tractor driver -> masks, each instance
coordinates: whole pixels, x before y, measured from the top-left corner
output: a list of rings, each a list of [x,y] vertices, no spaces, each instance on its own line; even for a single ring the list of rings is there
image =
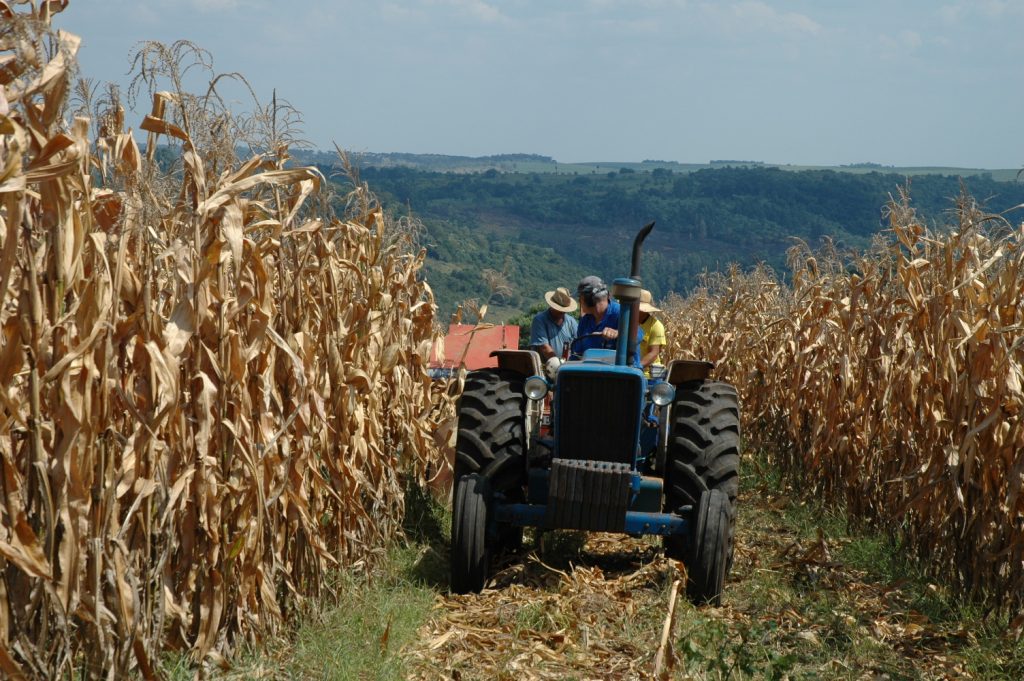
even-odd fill
[[[620,304],[616,301],[610,300],[608,287],[599,277],[591,275],[583,278],[579,283],[577,289],[580,304],[581,316],[577,331],[577,340],[573,345],[574,356],[581,356],[585,350],[593,348],[613,347],[618,335]],[[642,331],[638,328],[637,350],[634,354],[633,362],[634,366],[639,366],[639,345],[642,338]]]

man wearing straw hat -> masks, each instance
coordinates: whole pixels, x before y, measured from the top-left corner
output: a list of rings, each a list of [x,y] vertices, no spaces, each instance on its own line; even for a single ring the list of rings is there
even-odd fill
[[[552,358],[561,358],[565,344],[570,342],[575,337],[578,323],[576,318],[567,314],[577,310],[577,303],[564,286],[545,293],[545,299],[549,308],[540,312],[534,317],[531,327],[530,349],[537,351],[545,364]]]
[[[663,367],[661,363],[661,352],[667,344],[667,340],[664,325],[652,314],[661,310],[653,305],[653,297],[649,290],[644,289],[641,293],[639,308],[639,315],[640,327],[643,333],[640,348],[640,363],[646,374],[655,377],[659,376]]]

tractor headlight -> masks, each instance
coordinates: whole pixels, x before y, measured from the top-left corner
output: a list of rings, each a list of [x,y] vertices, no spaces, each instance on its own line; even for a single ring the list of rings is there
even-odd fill
[[[547,393],[549,388],[548,384],[545,378],[540,376],[532,376],[525,381],[525,393],[528,398],[535,401],[543,399]]]
[[[670,383],[662,381],[653,385],[650,389],[650,396],[655,405],[660,406],[665,406],[669,404],[673,401],[675,394],[675,387]]]

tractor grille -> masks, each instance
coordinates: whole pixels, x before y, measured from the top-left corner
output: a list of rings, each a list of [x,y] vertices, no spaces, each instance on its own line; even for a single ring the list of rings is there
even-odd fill
[[[629,374],[563,372],[558,377],[555,433],[556,437],[556,457],[564,459],[578,459],[633,464],[639,428],[640,412],[643,402],[641,377]]]

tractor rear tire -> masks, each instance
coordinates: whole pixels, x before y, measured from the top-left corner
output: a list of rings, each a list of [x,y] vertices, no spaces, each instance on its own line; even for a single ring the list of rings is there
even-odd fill
[[[460,479],[469,474],[477,474],[487,479],[494,494],[511,503],[524,501],[526,440],[524,378],[518,373],[500,369],[484,369],[471,372],[467,375],[458,405],[458,426],[454,472],[456,490]],[[500,524],[498,530],[498,548],[515,551],[521,548],[523,532],[522,527]]]
[[[739,475],[740,447],[740,419],[738,395],[734,387],[723,382],[713,381],[691,381],[679,385],[672,405],[666,451],[665,478],[665,512],[676,513],[685,505],[695,509],[705,490],[720,490],[728,499],[729,523],[729,537],[727,569],[732,565],[734,528]],[[682,537],[668,537],[665,542],[666,555],[685,561],[685,542]]]
[[[488,479],[478,474],[474,473],[463,476],[456,484],[453,508],[451,544],[451,570],[450,585],[452,592],[460,594],[477,593],[482,590],[488,575],[491,551],[487,539],[487,531],[490,518],[493,496]]]
[[[686,562],[687,572],[687,595],[694,603],[720,606],[727,568],[731,524],[728,499],[725,493],[719,490],[712,490],[703,493],[692,515],[693,523],[690,530],[689,557]]]

